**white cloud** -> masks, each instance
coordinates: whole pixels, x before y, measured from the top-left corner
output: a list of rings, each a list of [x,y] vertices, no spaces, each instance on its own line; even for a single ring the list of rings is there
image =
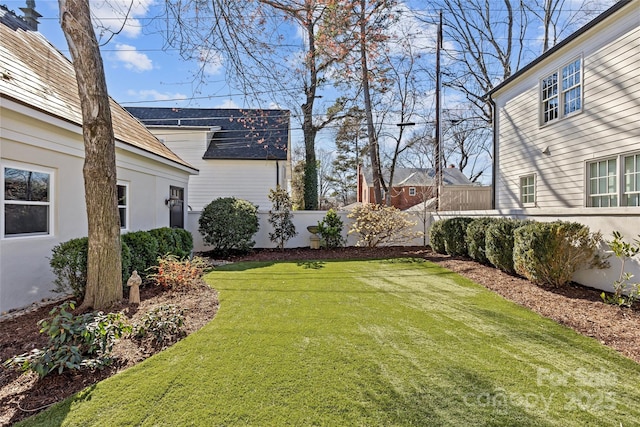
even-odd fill
[[[138,72],[148,71],[153,69],[153,65],[152,62],[146,54],[138,52],[135,46],[124,44],[116,44],[115,49],[115,58],[124,64],[125,68]]]
[[[231,99],[227,99],[219,105],[214,108],[229,109],[237,109],[241,107],[235,102]]]
[[[100,40],[108,39],[113,33],[120,33],[130,38],[135,38],[139,36],[143,25],[137,18],[145,17],[155,0],[107,0],[99,1],[91,0],[91,9],[94,26],[97,34]]]
[[[126,93],[137,101],[145,100],[164,101],[179,101],[188,99],[186,95],[179,93],[162,93],[156,90],[152,89],[153,90],[130,90]]]
[[[204,72],[209,75],[215,75],[220,73],[223,68],[224,60],[222,56],[219,52],[212,50],[202,49],[200,52],[200,56],[199,60],[200,64],[204,66]]]

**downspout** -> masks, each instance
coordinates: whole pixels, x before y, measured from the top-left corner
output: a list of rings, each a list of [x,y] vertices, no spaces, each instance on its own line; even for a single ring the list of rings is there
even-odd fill
[[[497,158],[497,123],[498,122],[497,115],[497,109],[495,101],[489,92],[487,96],[490,103],[492,116],[492,136],[492,154],[493,158],[492,165],[492,174],[491,197],[491,209],[495,211],[497,203],[496,196],[496,174],[497,170],[496,166]]]
[[[276,186],[278,186],[280,185],[279,174],[279,163],[277,159],[276,162]]]

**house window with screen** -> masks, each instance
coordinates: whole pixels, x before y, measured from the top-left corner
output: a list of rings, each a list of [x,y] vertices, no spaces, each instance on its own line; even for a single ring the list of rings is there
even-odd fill
[[[120,228],[124,230],[128,230],[128,184],[117,184],[117,191],[118,207],[120,222]]]
[[[587,167],[588,171],[588,206],[595,207],[618,207],[617,165],[617,158],[611,158],[588,163]]]
[[[19,165],[13,166],[6,165],[2,166],[3,174],[3,185],[4,189],[3,200],[3,237],[16,237],[40,235],[48,235],[52,233],[52,171],[37,169]]]
[[[520,178],[520,197],[522,205],[531,205],[535,204],[535,175],[529,175]]]
[[[409,196],[415,196],[416,194],[416,188],[414,187],[410,187],[409,190]]]
[[[622,206],[640,206],[640,154],[632,154],[624,157],[624,167]]]
[[[541,113],[541,124],[546,124],[555,120],[569,116],[573,113],[581,111],[582,107],[582,73],[581,58],[579,58],[565,65],[558,70],[543,78],[540,85]]]

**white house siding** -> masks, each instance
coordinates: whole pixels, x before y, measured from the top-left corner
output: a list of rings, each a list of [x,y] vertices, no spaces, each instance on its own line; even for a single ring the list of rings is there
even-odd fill
[[[496,209],[513,209],[522,207],[519,200],[520,176],[536,174],[536,208],[578,208],[586,206],[586,161],[610,156],[640,151],[640,63],[638,59],[640,50],[640,2],[635,2],[592,30],[587,32],[493,95],[496,102],[498,118],[496,130],[498,137],[496,160]],[[539,83],[541,79],[579,56],[583,57],[583,111],[544,126],[539,125]],[[541,153],[547,146],[551,155]]]
[[[84,152],[81,131],[79,127],[3,99],[0,111],[2,130],[0,134],[0,163],[5,164],[14,164],[44,168],[53,171],[53,222],[51,234],[47,236],[0,238],[0,312],[25,306],[41,299],[60,295],[52,293],[54,277],[48,264],[53,246],[70,239],[87,235],[87,224],[82,173]],[[118,180],[129,185],[129,231],[155,228],[169,225],[169,209],[163,204],[171,185],[187,188],[189,172],[183,168],[176,168],[168,162],[152,160],[141,152],[135,153],[118,144],[117,155]]]
[[[199,175],[190,177],[189,184],[190,195],[189,200],[190,208],[195,211],[200,211],[214,199],[222,197],[234,197],[246,200],[259,206],[259,210],[266,211],[271,208],[271,203],[268,199],[269,189],[275,189],[278,182],[285,188],[289,188],[290,176],[287,172],[287,160],[235,160],[231,159],[217,160],[206,160],[202,158],[207,148],[208,140],[206,128],[159,128],[151,127],[148,129],[161,140],[174,152],[184,160],[199,170]],[[276,176],[278,169],[280,176]]]

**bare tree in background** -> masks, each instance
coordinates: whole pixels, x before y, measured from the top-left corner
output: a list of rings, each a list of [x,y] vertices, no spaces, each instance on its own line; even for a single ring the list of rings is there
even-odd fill
[[[316,159],[315,142],[318,132],[341,117],[347,99],[340,98],[331,103],[318,103],[322,86],[328,83],[330,70],[349,52],[345,49],[332,49],[329,55],[327,51],[333,32],[340,30],[336,22],[327,19],[327,11],[335,6],[331,0],[213,0],[207,3],[197,0],[169,1],[165,3],[165,22],[176,23],[166,29],[168,47],[178,48],[184,58],[199,61],[203,64],[201,73],[205,72],[206,63],[223,63],[229,73],[230,83],[240,88],[248,96],[253,96],[255,100],[265,99],[290,108],[301,118],[305,146],[304,209],[317,209],[318,198],[317,165]],[[304,40],[301,45],[290,45],[291,28],[300,30]],[[199,78],[204,80],[204,74]]]
[[[83,169],[86,205],[88,221],[88,252],[86,292],[82,307],[86,308],[103,309],[122,299],[120,224],[117,200],[115,146],[110,107],[101,55],[92,25],[88,0],[59,0],[61,26],[66,38],[71,54],[76,75],[83,119],[83,134],[85,150],[85,159]]]

